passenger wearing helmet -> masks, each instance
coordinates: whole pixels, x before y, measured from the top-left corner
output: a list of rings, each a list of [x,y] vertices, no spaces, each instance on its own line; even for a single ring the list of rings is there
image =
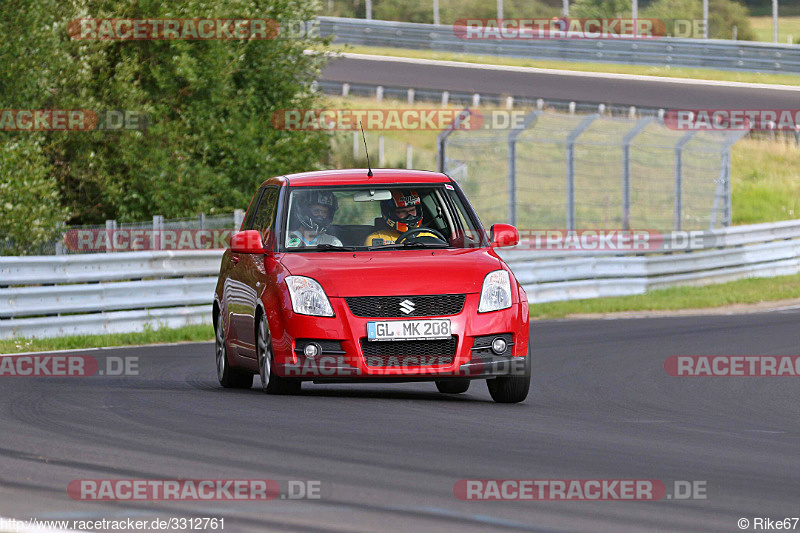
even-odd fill
[[[378,229],[366,237],[365,245],[369,246],[394,243],[402,233],[421,227],[422,218],[421,199],[415,190],[393,190],[392,199],[381,202],[381,213],[384,227]],[[419,236],[436,237],[432,233],[420,232]]]
[[[295,192],[295,203],[292,210],[292,220],[289,227],[294,227],[287,236],[287,247],[312,247],[322,244],[328,244],[342,247],[342,242],[334,236],[328,235],[326,231],[331,224],[338,205],[337,199],[333,193],[321,190]]]

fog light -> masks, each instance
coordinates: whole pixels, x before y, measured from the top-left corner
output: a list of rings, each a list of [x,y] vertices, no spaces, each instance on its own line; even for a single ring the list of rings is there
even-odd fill
[[[506,351],[507,345],[506,341],[504,339],[497,337],[492,342],[491,349],[495,354],[500,355]]]
[[[313,358],[320,354],[322,348],[318,344],[312,343],[308,343],[304,348],[303,352],[305,356],[309,358]]]

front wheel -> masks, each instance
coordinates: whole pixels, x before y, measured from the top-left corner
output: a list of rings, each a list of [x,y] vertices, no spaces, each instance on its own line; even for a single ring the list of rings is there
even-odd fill
[[[277,375],[273,372],[274,357],[267,319],[263,315],[259,318],[257,333],[257,353],[262,387],[262,391],[269,394],[295,394],[301,391],[301,381],[288,379]]]
[[[215,331],[215,352],[217,375],[220,384],[225,388],[235,388],[248,389],[252,387],[253,377],[251,373],[232,368],[228,360],[225,337],[224,322],[222,316],[222,312],[218,316]]]
[[[487,387],[492,398],[495,402],[502,403],[517,403],[525,400],[529,392],[531,375],[531,355],[530,348],[525,358],[524,369],[524,374],[520,376],[503,376],[487,380]]]

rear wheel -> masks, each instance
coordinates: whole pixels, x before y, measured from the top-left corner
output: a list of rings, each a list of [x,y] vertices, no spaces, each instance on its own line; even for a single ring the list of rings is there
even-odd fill
[[[435,382],[439,392],[447,394],[458,394],[466,392],[470,386],[470,380],[466,379],[452,379],[448,380],[439,380]]]
[[[502,403],[517,403],[525,400],[529,392],[531,375],[531,354],[529,349],[524,361],[524,374],[519,376],[503,376],[487,380],[487,387],[492,398],[495,402]]]
[[[231,367],[227,355],[224,324],[221,312],[218,316],[215,330],[215,350],[217,374],[218,379],[221,385],[226,388],[237,388],[248,389],[252,387],[253,375],[249,372],[236,369]]]
[[[301,381],[288,379],[273,373],[274,364],[274,357],[268,325],[266,318],[262,315],[259,319],[257,333],[257,352],[262,388],[265,393],[272,394],[295,394],[301,391]]]

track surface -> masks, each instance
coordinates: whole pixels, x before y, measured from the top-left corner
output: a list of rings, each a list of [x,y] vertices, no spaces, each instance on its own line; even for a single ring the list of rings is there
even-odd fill
[[[108,356],[138,356],[141,375],[122,378],[0,378],[0,516],[19,518],[138,518],[186,516],[226,517],[225,531],[613,531],[738,531],[736,519],[759,517],[783,518],[800,515],[800,447],[798,378],[679,378],[666,376],[662,366],[667,356],[681,354],[781,355],[798,353],[798,311],[743,316],[540,322],[532,326],[535,360],[532,393],[525,403],[510,406],[491,403],[484,382],[475,382],[469,392],[454,398],[436,393],[433,384],[357,385],[306,385],[299,397],[272,397],[259,391],[225,391],[216,384],[211,343],[87,352],[101,360]],[[86,478],[304,479],[322,481],[323,498],[319,501],[86,503],[69,500],[65,490],[70,480]],[[571,479],[660,479],[671,489],[673,480],[706,481],[707,500],[639,502],[462,502],[452,495],[455,481],[474,478]]]
[[[800,100],[800,89],[793,91],[765,88],[735,87],[697,84],[689,80],[679,83],[651,80],[601,78],[587,74],[566,75],[542,72],[527,72],[483,70],[467,65],[461,67],[411,63],[388,57],[379,61],[348,57],[331,59],[321,75],[321,79],[327,81],[406,87],[422,89],[509,95],[518,97],[615,104],[667,109],[698,108],[723,109],[796,109]]]

